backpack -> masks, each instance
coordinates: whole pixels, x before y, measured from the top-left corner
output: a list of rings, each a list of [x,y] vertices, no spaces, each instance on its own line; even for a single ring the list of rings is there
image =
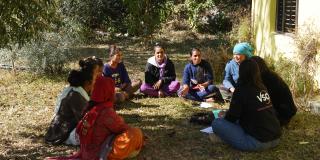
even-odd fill
[[[80,144],[81,145],[86,145],[90,143],[93,136],[93,128],[97,118],[101,112],[104,108],[104,107],[95,106],[88,112],[85,115],[82,119],[78,124],[76,128],[76,131],[79,136]]]

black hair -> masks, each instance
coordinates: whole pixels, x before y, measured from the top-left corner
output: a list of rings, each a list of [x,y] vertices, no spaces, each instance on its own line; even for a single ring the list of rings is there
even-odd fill
[[[96,67],[97,65],[98,67],[97,61],[95,57],[96,56],[91,56],[93,57],[88,57],[81,60],[79,62],[80,69],[81,71],[93,73],[93,72]]]
[[[197,51],[201,53],[201,50],[198,48],[192,48],[190,52],[189,51],[190,57],[191,57],[194,51]]]
[[[79,62],[80,69],[78,70],[74,70],[70,71],[68,77],[67,81],[69,82],[70,86],[79,87],[77,86],[82,86],[87,82],[91,82],[93,78],[93,74],[95,67],[99,65],[96,58],[94,56],[92,57],[88,57],[81,60]]]
[[[246,59],[248,60],[244,60],[240,65],[239,70],[239,86],[252,86],[256,87],[260,89],[265,89],[265,87],[263,84],[261,77],[260,71],[257,63],[254,61],[250,59]]]
[[[267,65],[265,61],[261,57],[257,56],[252,56],[251,59],[257,63],[260,70],[260,73],[263,74],[269,72],[270,72],[270,70]]]
[[[93,74],[94,73],[83,70],[72,70],[71,72],[70,70],[67,81],[69,82],[70,86],[76,87],[83,86],[87,82],[91,83],[93,78]]]
[[[96,60],[96,64],[100,67],[103,67],[104,65],[103,60],[101,58],[95,57],[93,58]]]
[[[154,51],[156,47],[157,48],[160,48],[164,50],[165,52],[165,49],[163,45],[162,45],[158,42],[156,42],[154,46]]]
[[[109,58],[113,57],[115,55],[122,50],[115,45],[110,45],[109,50]]]

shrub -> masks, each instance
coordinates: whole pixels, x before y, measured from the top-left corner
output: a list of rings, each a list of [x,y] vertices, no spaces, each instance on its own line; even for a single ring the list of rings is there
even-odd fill
[[[164,24],[163,29],[172,30],[190,30],[191,28],[191,27],[188,21],[188,12],[187,8],[185,4],[178,4],[173,6],[171,14],[167,19],[168,23]]]
[[[318,49],[320,49],[319,47],[320,43],[320,32],[316,30],[309,25],[308,24],[303,32],[298,32],[294,38],[295,43],[297,47],[297,52],[299,56],[299,59],[301,59],[301,65],[303,70],[309,74],[315,77],[315,73],[319,64],[318,62],[317,64],[317,55],[319,55]]]
[[[206,14],[201,17],[201,20],[197,27],[197,30],[201,33],[210,33],[212,34],[221,33],[219,32],[224,33],[230,31],[232,27],[232,24],[230,18],[223,12],[222,11],[215,8],[206,12]]]
[[[230,47],[226,45],[220,45],[217,49],[209,48],[206,49],[203,53],[203,58],[211,64],[214,74],[214,81],[218,83],[222,83],[223,79],[224,71],[226,63],[232,58],[232,55],[228,54],[228,49],[229,51]]]
[[[0,49],[0,62],[1,68],[10,69],[11,69],[15,72],[16,69],[26,69],[26,68],[23,64],[21,56],[22,54],[22,50],[20,49],[18,44],[14,45],[10,45],[10,47],[8,48]],[[17,67],[18,66],[20,67]]]
[[[59,73],[63,71],[66,64],[70,62],[73,57],[78,57],[77,54],[71,51],[71,48],[81,43],[83,38],[81,37],[83,29],[81,25],[72,20],[65,18],[64,20],[63,27],[57,28],[56,32],[47,32],[43,33],[43,37],[41,41],[33,41],[22,48],[22,55],[27,61],[27,65],[33,70],[37,72],[48,73]]]
[[[117,32],[126,32],[125,27],[122,23],[127,13],[126,7],[124,5],[123,1],[115,0],[68,0],[64,1],[61,1],[60,6],[63,14],[74,18],[82,24],[92,29],[107,29],[111,28]]]
[[[299,63],[295,63],[290,60],[286,58],[281,57],[277,60],[275,60],[271,57],[266,57],[265,59],[271,69],[278,73],[288,85],[293,95],[297,105],[302,109],[304,110],[308,110],[307,106],[308,100],[313,93],[314,81],[313,77],[306,72],[305,71],[301,66]],[[296,100],[301,99],[298,101]]]
[[[213,33],[226,32],[230,30],[231,28],[231,22],[227,15],[220,9],[216,7],[215,2],[214,0],[186,0],[185,3],[187,10],[188,16],[188,20],[191,25],[193,29],[195,29],[200,32],[205,33]]]
[[[139,35],[146,36],[150,35],[156,30],[161,28],[159,27],[161,23],[165,21],[170,12],[172,4],[171,1],[164,0],[152,1],[130,0],[124,0],[124,4],[127,10],[127,14],[123,22],[127,28],[128,33],[132,35]]]
[[[316,92],[317,87],[319,87],[319,86],[314,78],[315,78],[317,73],[318,67],[320,64],[317,60],[317,56],[319,55],[318,49],[319,51],[320,37],[320,32],[316,29],[312,27],[317,25],[313,24],[306,24],[303,31],[299,31],[296,35],[294,39],[295,43],[297,47],[297,51],[299,58],[301,61],[299,66],[298,67],[298,71],[299,69],[300,73],[305,75],[305,76],[302,82],[301,87],[303,87],[303,89],[302,104],[303,102],[305,107],[310,105],[307,105],[309,100]],[[318,84],[320,83],[319,81]]]
[[[251,24],[251,19],[249,14],[243,16],[241,16],[239,22],[240,23],[235,23],[233,24],[231,32],[228,33],[229,37],[229,41],[233,44],[240,42],[250,42],[248,43],[254,44],[253,41],[252,29]]]
[[[308,106],[308,102],[313,95],[317,93],[316,83],[315,79],[317,68],[318,70],[319,63],[317,59],[320,41],[320,32],[311,28],[308,24],[303,31],[301,30],[295,35],[294,40],[297,48],[296,53],[297,57],[299,61],[295,62],[287,58],[281,57],[277,60],[274,60],[271,56],[264,59],[269,63],[270,67],[282,77],[288,85],[295,98],[295,100],[299,100],[297,104],[301,109],[305,110],[309,110]]]

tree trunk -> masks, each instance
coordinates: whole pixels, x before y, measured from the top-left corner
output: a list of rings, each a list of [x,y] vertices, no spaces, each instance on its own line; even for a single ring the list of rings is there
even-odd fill
[[[16,73],[16,68],[15,64],[16,58],[16,53],[14,50],[12,53],[11,59],[12,71],[15,76]]]

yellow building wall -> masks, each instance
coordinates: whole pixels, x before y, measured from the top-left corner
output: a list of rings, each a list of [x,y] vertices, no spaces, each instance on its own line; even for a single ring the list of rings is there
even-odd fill
[[[274,38],[275,26],[276,4],[276,0],[252,0],[252,11],[253,29],[254,33],[255,41],[256,54],[262,56],[262,57],[269,56],[276,56],[275,53],[275,42]]]
[[[252,0],[252,24],[255,40],[256,54],[263,57],[270,56],[277,60],[280,56],[285,57],[296,62],[299,62],[300,58],[298,57],[297,50],[294,40],[295,34],[281,33],[276,33],[276,6],[277,0]],[[297,29],[298,34],[302,34],[311,29],[316,31],[320,31],[320,0],[299,0],[298,9],[298,31]],[[318,83],[318,86],[320,86],[320,65],[315,75],[315,79]],[[318,62],[320,61],[320,57],[318,55]]]

